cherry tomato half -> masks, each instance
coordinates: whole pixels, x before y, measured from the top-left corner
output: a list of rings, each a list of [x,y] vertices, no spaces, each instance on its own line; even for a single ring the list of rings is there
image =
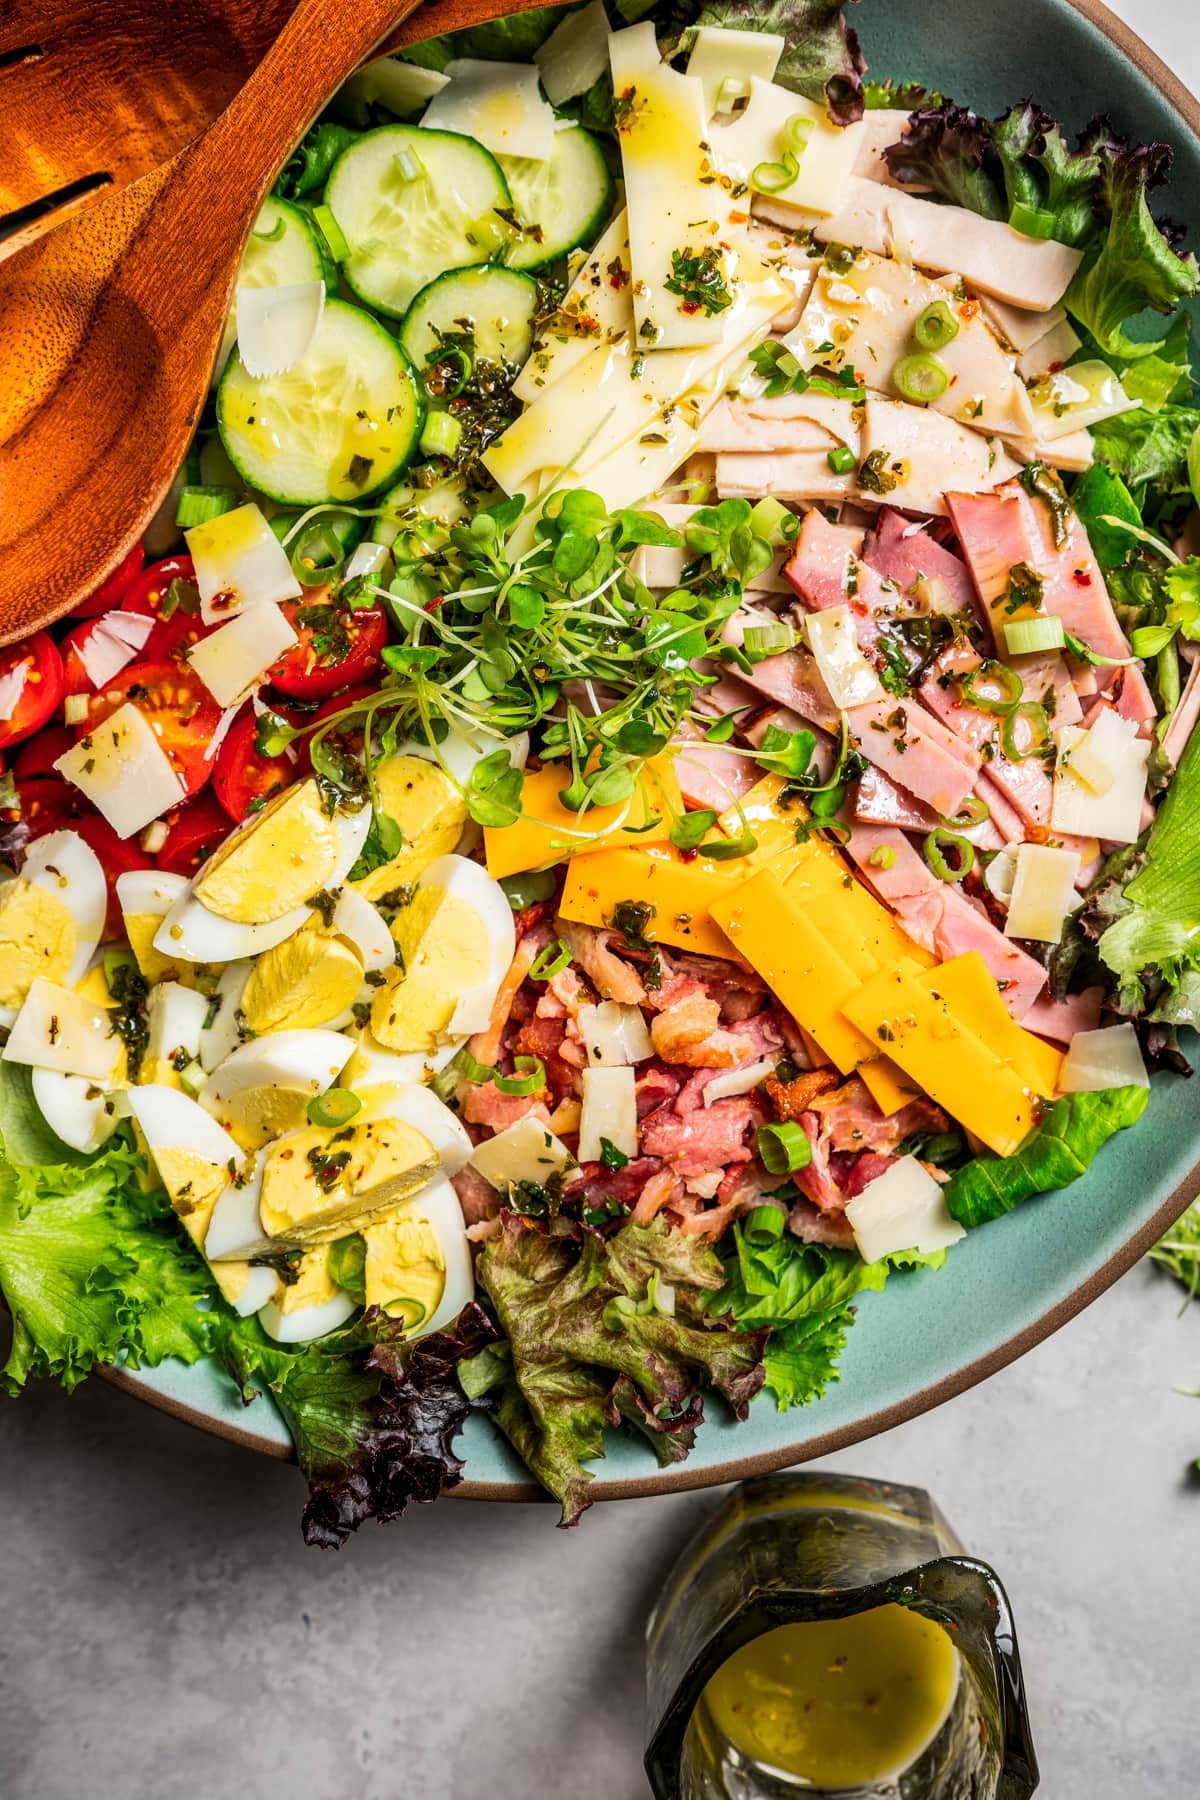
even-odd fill
[[[229,834],[232,828],[229,816],[209,791],[189,801],[168,817],[168,835],[157,854],[157,866],[162,870],[190,877]]]
[[[30,838],[37,838],[69,825],[73,827],[86,806],[80,794],[59,777],[40,777],[16,783],[20,805],[20,821],[26,828]]]
[[[219,723],[222,710],[197,676],[172,664],[137,661],[89,698],[88,715],[77,729],[77,737],[85,736],[127,701],[134,703],[150,724],[189,795],[199,790],[211,775],[212,763],[204,753]]]
[[[198,610],[190,612],[178,605],[164,618],[164,608],[168,606],[172,583],[177,580],[191,587],[195,587],[195,571],[191,556],[179,555],[162,559],[144,570],[121,601],[121,609],[152,615],[157,622],[141,653],[146,662],[172,662],[182,666],[191,646],[216,628],[203,622]]]
[[[376,691],[373,687],[362,686],[330,697],[312,712],[289,715],[294,723],[302,723],[306,727],[304,736],[296,740],[294,746],[298,753],[295,768],[295,778],[300,779],[312,774],[310,745],[313,732],[325,719],[372,698]],[[350,741],[353,748],[361,750],[362,735],[360,731],[354,733]],[[286,707],[278,707],[279,711],[286,713]]]
[[[116,882],[120,875],[131,870],[154,867],[154,859],[141,851],[137,837],[122,841],[104,818],[89,813],[72,819],[70,825],[95,853],[105,874],[108,891],[108,901],[104,934],[105,939],[115,939],[124,936],[123,914],[117,897]]]
[[[217,754],[212,781],[212,791],[233,823],[240,823],[276,792],[295,781],[301,772],[300,740],[293,746],[294,755],[263,756],[255,749],[255,737],[259,720],[249,711],[232,724]],[[290,713],[280,707],[279,713],[295,725],[303,715]]]
[[[63,665],[59,650],[47,631],[41,630],[22,642],[0,651],[0,695],[4,695],[4,718],[0,718],[0,747],[11,745],[31,736],[52,716],[60,701],[63,685]]]
[[[55,723],[46,725],[33,737],[23,742],[13,757],[12,772],[19,784],[38,777],[57,777],[53,766],[57,759],[75,744],[75,732],[67,726]]]
[[[140,540],[89,599],[74,609],[73,617],[83,619],[91,618],[125,604],[124,596],[143,568],[144,560],[144,550]]]
[[[286,696],[304,700],[325,698],[344,688],[372,680],[382,667],[382,652],[388,637],[386,615],[381,607],[347,608],[315,595],[309,598],[284,604],[283,610],[299,639],[268,670],[268,679]]]

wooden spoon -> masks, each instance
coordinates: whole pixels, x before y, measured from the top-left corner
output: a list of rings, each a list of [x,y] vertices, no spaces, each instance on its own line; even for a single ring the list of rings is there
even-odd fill
[[[66,222],[0,266],[0,645],[61,617],[88,596],[137,542],[172,481],[200,417],[246,237],[278,169],[314,116],[368,52],[415,11],[418,0],[300,0],[282,32],[239,94],[205,134],[156,170]],[[478,23],[517,9],[509,0],[456,0],[426,13],[421,33]]]
[[[0,7],[0,103],[4,124],[4,155],[0,163],[0,259],[146,173],[193,141],[221,113],[265,54],[294,10],[295,0],[91,0],[5,0]],[[396,51],[433,33],[449,32],[476,21],[469,0],[437,0],[392,28],[374,54]],[[505,11],[522,11],[541,0],[515,0]]]

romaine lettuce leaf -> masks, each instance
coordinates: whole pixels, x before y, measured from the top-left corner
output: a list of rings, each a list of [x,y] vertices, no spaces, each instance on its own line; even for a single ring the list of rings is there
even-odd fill
[[[96,1365],[124,1357],[131,1366],[156,1365],[169,1355],[191,1363],[206,1352],[211,1318],[203,1309],[212,1288],[205,1268],[181,1232],[161,1190],[143,1191],[138,1182],[141,1160],[123,1139],[114,1141],[88,1165],[62,1164],[18,1167],[0,1150],[0,1294],[12,1317],[12,1346],[0,1380],[13,1395],[32,1377],[56,1379],[70,1392]]]
[[[473,1405],[458,1382],[458,1366],[464,1359],[478,1354],[497,1334],[481,1308],[471,1302],[452,1328],[404,1346],[402,1324],[373,1309],[343,1330],[296,1350],[270,1340],[254,1319],[239,1319],[224,1311],[215,1324],[214,1347],[249,1404],[260,1387],[271,1394],[287,1422],[309,1491],[301,1522],[306,1544],[337,1549],[369,1517],[383,1523],[402,1515],[410,1503],[428,1503],[461,1480],[462,1463],[452,1444]]]
[[[1200,409],[1169,403],[1156,412],[1141,408],[1100,423],[1092,429],[1095,457],[1109,466],[1133,489],[1148,484],[1170,490],[1186,491],[1188,451],[1200,424]]]
[[[943,1191],[950,1214],[967,1229],[1001,1216],[1031,1196],[1069,1185],[1087,1171],[1098,1150],[1116,1132],[1132,1125],[1141,1117],[1150,1096],[1146,1088],[1130,1086],[1097,1092],[1075,1093],[1056,1100],[1036,1131],[1010,1156],[981,1155],[953,1174]]]
[[[653,1437],[660,1459],[685,1454],[702,1413],[698,1397],[706,1384],[720,1392],[740,1417],[762,1384],[764,1332],[737,1330],[703,1312],[703,1297],[721,1288],[724,1276],[719,1256],[703,1240],[658,1223],[624,1225],[608,1239],[561,1218],[545,1222],[504,1213],[499,1233],[485,1244],[476,1273],[507,1341],[507,1355],[490,1348],[463,1366],[461,1380],[469,1396],[489,1395],[497,1421],[538,1479],[561,1503],[563,1525],[574,1524],[588,1504],[587,1489],[593,1476],[581,1464],[603,1453],[603,1430],[632,1417]],[[652,1302],[663,1287],[672,1295],[670,1312]]]

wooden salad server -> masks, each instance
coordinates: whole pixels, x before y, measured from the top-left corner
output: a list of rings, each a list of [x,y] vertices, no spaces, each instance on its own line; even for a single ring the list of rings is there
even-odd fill
[[[133,546],[160,504],[184,455],[203,407],[243,248],[257,211],[286,156],[347,75],[417,9],[415,0],[301,0],[245,85],[207,131],[161,166],[81,212],[0,263],[0,645],[61,617],[89,595]],[[480,23],[520,8],[509,0],[439,0],[424,9],[412,39]]]
[[[76,213],[149,172],[201,134],[233,98],[294,12],[296,0],[101,0],[7,0],[0,7],[0,102],[4,123],[4,155],[0,162],[0,260]],[[432,0],[392,27],[373,53],[392,53],[434,33],[447,33],[477,22],[471,0]],[[505,10],[522,12],[540,0],[517,0]]]

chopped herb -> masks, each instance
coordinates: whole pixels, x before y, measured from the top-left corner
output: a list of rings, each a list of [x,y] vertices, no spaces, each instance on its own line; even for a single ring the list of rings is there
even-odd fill
[[[671,274],[663,284],[666,290],[680,297],[682,311],[691,314],[701,311],[710,316],[723,311],[731,305],[733,297],[727,282],[723,258],[716,246],[704,246],[697,252],[689,245],[672,253]]]

